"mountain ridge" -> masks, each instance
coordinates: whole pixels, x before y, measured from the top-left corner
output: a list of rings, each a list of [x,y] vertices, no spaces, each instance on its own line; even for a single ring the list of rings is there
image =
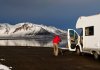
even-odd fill
[[[42,34],[46,35],[44,34],[50,34],[48,33],[55,34],[59,34],[57,35],[65,34],[67,31],[62,30],[52,26],[41,25],[27,22],[23,23],[20,23],[13,25],[6,23],[4,23],[0,24],[0,37],[22,37],[29,36],[33,36],[40,33],[40,35]]]

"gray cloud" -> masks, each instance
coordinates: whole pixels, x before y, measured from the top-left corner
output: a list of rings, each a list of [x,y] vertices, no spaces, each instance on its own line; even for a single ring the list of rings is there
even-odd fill
[[[62,23],[67,23],[67,20],[70,24],[70,20],[72,24],[71,18],[72,19],[76,18],[75,19],[80,16],[83,15],[88,15],[95,14],[100,12],[100,0],[0,0],[0,17],[6,20],[8,19],[5,18],[9,18],[8,20],[12,20],[12,18],[18,18],[17,22],[20,19],[27,20],[28,18],[35,19],[36,19],[38,24],[38,22],[41,23],[53,23],[51,24],[57,23],[64,22]]]
[[[51,14],[57,14],[57,11],[60,16],[59,12],[60,13],[64,13],[66,14],[65,12],[69,13],[73,11],[74,10],[76,11],[77,10],[79,11],[83,9],[89,9],[90,7],[90,10],[93,5],[94,9],[96,4],[97,6],[100,2],[99,0],[73,0],[75,1],[71,0],[0,0],[0,11],[1,9],[0,14],[3,15],[32,15],[32,16],[40,14],[39,15],[45,14],[43,15],[47,14],[46,15],[50,14],[51,11]]]

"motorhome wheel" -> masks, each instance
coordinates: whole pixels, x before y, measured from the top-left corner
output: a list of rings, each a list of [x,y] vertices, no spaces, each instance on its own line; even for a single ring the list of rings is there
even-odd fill
[[[98,53],[96,52],[94,52],[93,55],[94,55],[94,59],[98,59],[99,57]]]
[[[76,52],[79,56],[80,54],[81,53],[79,48],[76,48]]]

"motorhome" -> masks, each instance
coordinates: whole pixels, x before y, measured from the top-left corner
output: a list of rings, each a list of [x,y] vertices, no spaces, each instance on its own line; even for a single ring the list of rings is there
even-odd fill
[[[68,47],[69,51],[75,51],[79,54],[82,53],[86,53],[93,54],[95,59],[99,59],[98,58],[100,54],[100,31],[99,33],[100,27],[100,14],[96,14],[98,15],[87,16],[83,16],[79,17],[79,18],[76,23],[76,28],[82,31],[80,31],[80,35],[73,29],[68,29]]]

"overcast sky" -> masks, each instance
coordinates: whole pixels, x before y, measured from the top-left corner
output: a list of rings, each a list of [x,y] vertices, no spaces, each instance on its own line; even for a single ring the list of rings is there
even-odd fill
[[[83,16],[93,15],[96,14],[100,13],[100,0],[0,0],[0,23],[6,23],[15,24],[21,22],[30,22],[38,24],[42,24],[50,26],[54,26],[58,28],[67,30],[67,28],[75,28],[76,20],[77,22],[78,17]]]

